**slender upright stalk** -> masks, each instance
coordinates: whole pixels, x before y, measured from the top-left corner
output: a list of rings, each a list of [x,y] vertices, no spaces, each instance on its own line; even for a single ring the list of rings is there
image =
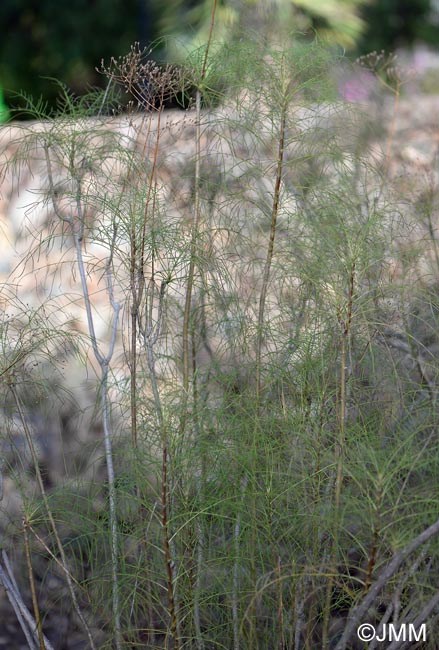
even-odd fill
[[[188,406],[190,386],[190,376],[195,377],[195,361],[194,344],[190,353],[191,337],[193,344],[192,309],[192,299],[195,279],[197,250],[201,219],[200,202],[201,133],[201,110],[203,87],[207,71],[208,58],[213,36],[217,4],[217,0],[213,0],[209,35],[204,56],[201,73],[196,91],[195,114],[195,126],[196,130],[195,143],[195,165],[193,218],[191,229],[190,258],[184,305],[182,332],[182,349],[183,389],[179,433],[180,439],[184,437],[188,415]],[[204,646],[201,631],[199,603],[200,591],[200,574],[203,558],[203,537],[201,524],[197,524],[198,528],[197,555],[194,601],[194,620],[196,639],[198,650],[203,650]],[[194,411],[196,411],[197,390],[195,384],[193,388]],[[192,353],[192,364],[190,359]]]
[[[284,165],[284,155],[290,87],[291,81],[283,87],[283,99],[281,107],[278,144],[273,200],[271,210],[270,231],[265,262],[264,266],[257,321],[256,360],[256,388],[255,421],[254,431],[251,443],[251,457],[252,467],[250,481],[251,490],[250,507],[252,522],[251,535],[250,573],[253,584],[256,585],[257,573],[254,551],[256,547],[256,524],[257,520],[256,505],[256,492],[257,488],[256,473],[256,466],[258,454],[257,443],[257,434],[260,429],[260,425],[262,390],[262,350],[264,335],[265,309],[275,242],[279,209],[281,184]],[[256,647],[256,616],[255,599],[252,600],[249,616],[250,625],[249,636],[249,642],[252,647]]]
[[[171,636],[173,640],[173,650],[180,650],[180,626],[176,596],[175,564],[171,546],[169,524],[169,455],[168,434],[164,417],[155,363],[155,347],[160,333],[166,287],[167,282],[162,281],[158,299],[158,313],[156,322],[152,323],[152,307],[155,289],[155,283],[151,280],[147,294],[148,299],[145,310],[145,320],[139,319],[139,330],[142,334],[147,356],[147,360],[155,408],[160,432],[162,448],[161,489],[162,524],[164,552],[166,571],[168,604],[171,629]]]
[[[198,89],[196,92],[196,143],[195,168],[194,217],[192,227],[189,267],[185,298],[182,334],[183,360],[183,394],[182,417],[180,428],[180,434],[183,434],[186,426],[187,412],[187,406],[189,394],[190,368],[191,367],[189,354],[190,340],[190,326],[193,288],[195,276],[197,245],[200,223],[200,170],[201,148],[201,93]]]
[[[204,650],[205,647],[201,629],[200,599],[202,571],[204,564],[204,543],[205,543],[202,523],[197,520],[196,523],[196,533],[197,541],[196,543],[197,551],[196,572],[194,594],[194,622],[197,647],[197,650]]]
[[[74,237],[79,271],[86,310],[90,336],[95,357],[101,368],[101,405],[109,494],[109,515],[111,535],[112,581],[112,596],[116,649],[121,650],[122,638],[120,612],[120,603],[118,573],[118,535],[115,478],[112,448],[112,435],[110,425],[110,407],[108,395],[108,380],[109,364],[114,351],[119,313],[122,305],[114,301],[111,273],[111,261],[112,253],[106,264],[107,287],[113,312],[113,319],[110,344],[108,353],[105,357],[99,349],[95,332],[84,262],[82,252],[83,230],[83,219],[80,192],[80,184],[78,180],[77,206],[79,221],[79,228],[77,232],[72,221],[71,228]],[[114,250],[114,240],[112,250]]]
[[[347,360],[348,358],[348,348],[351,332],[353,309],[353,305],[355,282],[355,260],[350,269],[348,296],[346,319],[341,323],[342,327],[340,361],[340,406],[338,422],[339,435],[336,445],[337,469],[335,491],[335,505],[337,512],[339,511],[343,479],[343,468],[345,448],[345,431],[347,408],[347,382],[349,377]]]
[[[31,557],[28,529],[28,523],[26,519],[24,519],[23,524],[24,541],[25,549],[25,554],[28,573],[33,607],[36,626],[40,649],[41,650],[46,650],[39,607],[36,591],[34,576]]]
[[[196,93],[196,109],[195,124],[196,130],[195,153],[194,204],[193,219],[191,231],[190,257],[187,283],[186,288],[182,333],[183,363],[183,395],[182,416],[180,428],[181,435],[185,430],[187,415],[187,404],[189,396],[190,368],[190,329],[192,298],[195,277],[197,248],[200,225],[200,175],[201,153],[201,114],[202,92],[207,69],[208,58],[212,40],[216,13],[217,0],[213,0],[210,29],[200,77]]]
[[[92,348],[96,359],[101,369],[101,405],[108,484],[112,580],[112,603],[116,650],[122,650],[122,638],[118,571],[119,561],[115,476],[113,463],[112,442],[112,436],[110,424],[110,407],[108,393],[108,379],[109,365],[113,355],[115,346],[119,314],[123,304],[115,302],[111,269],[117,231],[114,227],[112,242],[110,246],[110,255],[107,261],[105,270],[109,300],[113,311],[113,316],[109,349],[107,355],[103,354],[99,348],[94,323],[83,254],[83,244],[85,232],[85,220],[83,212],[81,178],[75,166],[75,147],[73,142],[70,152],[69,172],[75,187],[75,199],[76,215],[71,214],[67,216],[62,215],[57,202],[55,189],[53,181],[52,166],[49,151],[49,146],[46,142],[44,146],[46,163],[48,174],[50,195],[55,214],[69,226],[74,242],[78,267]]]
[[[284,95],[284,100],[281,108],[277,160],[274,190],[273,200],[271,212],[271,217],[269,239],[264,267],[261,291],[259,301],[257,324],[256,359],[256,399],[259,409],[262,388],[261,379],[261,362],[266,300],[273,256],[278,214],[279,210],[280,193],[284,161],[284,154],[286,131],[288,103],[289,84]]]
[[[129,353],[130,383],[130,400],[131,432],[133,450],[137,448],[138,435],[137,426],[137,326],[139,303],[138,291],[136,289],[136,270],[137,246],[134,219],[131,232],[130,269],[131,303],[131,347]]]
[[[203,522],[198,516],[195,521],[196,551],[196,560],[194,568],[195,574],[193,593],[194,625],[197,650],[204,650],[204,642],[201,629],[201,619],[200,606],[201,584],[202,572],[204,564],[204,546],[205,542],[204,535]],[[194,327],[191,328],[192,356],[192,372],[193,380],[192,384],[193,392],[193,420],[196,439],[201,441],[200,419],[198,410],[199,408],[199,396],[197,376],[196,345],[196,339]],[[203,461],[203,456],[204,452],[202,450],[201,469],[201,476],[196,478],[196,489],[201,501],[202,492],[205,479],[205,464]]]
[[[241,509],[244,505],[248,482],[248,477],[246,474],[241,481],[241,500],[235,522],[234,529],[234,558],[232,584],[232,613],[233,635],[233,650],[240,650],[240,636],[239,613],[239,608],[238,604],[239,596],[239,589],[240,583],[239,576],[241,556],[240,551],[241,521]]]
[[[328,634],[331,611],[331,601],[336,571],[336,561],[338,546],[341,509],[341,498],[343,482],[345,447],[345,429],[347,413],[347,383],[349,378],[348,365],[348,350],[350,341],[352,324],[356,273],[356,264],[354,259],[349,270],[347,303],[345,316],[339,315],[339,323],[341,327],[340,362],[340,383],[338,429],[338,435],[335,448],[337,463],[336,470],[334,504],[333,533],[330,544],[331,567],[327,584],[323,622],[322,645],[323,650],[327,649],[329,642]]]
[[[146,260],[146,236],[148,224],[152,229],[154,225],[154,202],[157,166],[161,128],[161,119],[163,108],[163,97],[161,104],[157,111],[157,128],[151,167],[147,182],[147,193],[143,209],[140,238],[138,234],[135,213],[131,217],[130,242],[130,279],[131,301],[131,339],[130,362],[130,401],[131,423],[132,445],[135,450],[138,444],[137,387],[137,345],[139,312],[144,295],[145,285],[144,269]],[[146,147],[152,121],[150,117],[147,135],[141,159],[145,159]],[[151,201],[153,205],[151,210]]]
[[[277,555],[275,573],[277,581],[278,598],[277,611],[277,624],[278,628],[277,632],[278,636],[278,650],[284,650],[285,646],[284,621],[283,587],[281,565],[281,560],[280,555]]]

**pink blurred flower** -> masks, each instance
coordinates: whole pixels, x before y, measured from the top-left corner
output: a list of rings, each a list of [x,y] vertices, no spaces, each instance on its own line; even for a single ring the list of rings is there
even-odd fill
[[[340,82],[339,87],[340,96],[346,101],[356,103],[363,103],[370,100],[377,86],[377,80],[374,74],[367,70],[358,70],[358,72],[353,76]]]

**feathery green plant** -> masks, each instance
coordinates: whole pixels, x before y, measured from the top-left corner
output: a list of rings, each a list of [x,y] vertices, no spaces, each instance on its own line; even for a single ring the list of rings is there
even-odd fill
[[[28,308],[1,323],[1,375],[5,382],[4,446],[10,441],[3,473],[21,489],[25,527],[1,527],[4,546],[20,537],[14,560],[26,567],[29,584],[14,585],[6,560],[0,563],[0,579],[21,617],[31,647],[49,647],[51,614],[45,610],[44,590],[51,590],[57,613],[73,607],[69,630],[92,647],[271,649],[350,648],[359,623],[422,623],[435,620],[437,555],[436,348],[437,301],[433,290],[414,284],[416,256],[404,258],[404,278],[390,271],[403,256],[394,235],[410,217],[391,194],[390,144],[378,162],[366,139],[357,140],[365,116],[337,99],[330,77],[337,62],[317,42],[258,50],[257,44],[244,42],[217,49],[213,39],[182,67],[152,63],[136,45],[128,56],[102,67],[109,80],[106,93],[78,100],[64,90],[59,112],[37,126],[22,127],[14,164],[38,170],[42,185],[34,203],[42,220],[21,270],[22,291],[31,274],[44,271],[53,288],[70,282],[70,298],[49,295],[46,306],[27,314],[26,327],[15,327]],[[64,348],[76,342],[68,326],[88,325],[76,354],[94,365],[96,394],[102,399],[88,425],[103,432],[88,460],[67,463],[62,479],[52,479],[39,448],[43,435],[31,417],[39,367],[26,374],[37,350],[55,365],[71,361]],[[184,114],[165,113],[167,97],[195,90],[195,105]],[[64,417],[58,433],[67,455],[69,434],[84,438],[77,420]],[[106,101],[116,108],[118,92],[130,95],[129,110],[107,119]],[[431,240],[431,262],[435,260],[433,201],[429,199],[424,221]],[[212,79],[220,78],[222,91],[209,104]],[[22,431],[31,455],[16,457]],[[33,606],[33,619],[22,613],[22,600]],[[67,316],[62,328],[54,322],[60,309]],[[5,289],[2,299],[11,305],[15,291]],[[41,395],[55,392],[46,378]]]

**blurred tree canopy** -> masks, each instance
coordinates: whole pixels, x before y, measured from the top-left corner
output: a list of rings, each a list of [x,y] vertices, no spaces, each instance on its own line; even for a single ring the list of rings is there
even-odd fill
[[[439,0],[217,0],[216,27],[216,36],[229,38],[234,34],[261,30],[270,38],[277,38],[282,33],[317,34],[327,42],[338,45],[355,54],[384,49],[389,50],[419,41],[437,47],[439,39]],[[164,34],[178,34],[183,48],[190,48],[205,42],[208,35],[212,9],[212,0],[172,0],[162,10],[160,25]]]
[[[142,19],[142,3],[137,0],[70,0],[62,4],[57,0],[0,0],[0,23],[2,35],[0,42],[0,79],[5,91],[6,98],[13,104],[18,103],[13,97],[14,92],[24,91],[38,97],[42,95],[51,105],[60,90],[48,77],[55,78],[65,83],[75,92],[82,93],[87,86],[103,83],[95,69],[100,63],[101,59],[127,52],[132,42],[141,38],[139,26]],[[145,2],[144,13],[147,7]]]
[[[139,40],[143,46],[162,37],[170,36],[166,47],[169,58],[180,58],[207,39],[211,18],[212,0],[86,0],[71,0],[60,5],[59,0],[0,0],[0,23],[2,34],[0,41],[0,79],[8,105],[18,105],[14,93],[23,91],[37,98],[41,95],[52,105],[59,90],[48,77],[59,79],[79,95],[89,86],[105,84],[105,79],[95,71],[101,60],[127,53],[132,43]],[[352,53],[363,53],[375,49],[388,49],[418,41],[435,44],[439,41],[439,0],[217,0],[215,35],[217,40],[230,40],[254,33],[263,34],[267,40],[280,38],[282,34],[318,34],[330,43],[337,44]]]
[[[418,41],[437,47],[439,40],[439,2],[435,0],[379,0],[368,4],[363,10],[363,15],[367,25],[367,29],[360,40],[358,46],[359,50],[363,53],[382,49],[393,50],[398,47],[410,45]]]
[[[233,34],[241,36],[249,32],[262,32],[269,39],[275,39],[293,33],[305,34],[318,32],[320,36],[329,42],[336,43],[347,48],[354,47],[365,25],[361,17],[361,7],[372,0],[238,0],[217,0],[216,21],[216,37],[230,38]],[[176,33],[180,36],[183,46],[190,48],[206,41],[210,25],[212,9],[212,0],[195,0],[191,3],[186,0],[173,0],[173,8],[164,9],[163,23],[167,28],[167,33]],[[173,24],[173,16],[184,14],[184,20]],[[181,23],[187,27],[184,32],[180,27]],[[175,11],[178,6],[177,15]]]

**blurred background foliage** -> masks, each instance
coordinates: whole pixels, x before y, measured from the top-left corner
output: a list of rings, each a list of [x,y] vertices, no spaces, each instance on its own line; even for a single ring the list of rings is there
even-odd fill
[[[212,0],[85,0],[72,0],[61,4],[56,0],[1,0],[0,5],[0,80],[8,106],[21,104],[14,94],[23,91],[35,97],[42,96],[50,105],[54,104],[59,90],[50,78],[55,78],[65,83],[75,93],[80,94],[92,86],[105,85],[105,80],[96,70],[102,60],[126,54],[134,40],[146,45],[154,41],[159,43],[152,56],[179,60],[195,47],[207,40],[211,16]],[[316,34],[354,57],[375,49],[390,50],[423,42],[434,47],[439,43],[439,0],[217,0],[215,35],[217,39],[230,41],[256,33],[269,40]]]

